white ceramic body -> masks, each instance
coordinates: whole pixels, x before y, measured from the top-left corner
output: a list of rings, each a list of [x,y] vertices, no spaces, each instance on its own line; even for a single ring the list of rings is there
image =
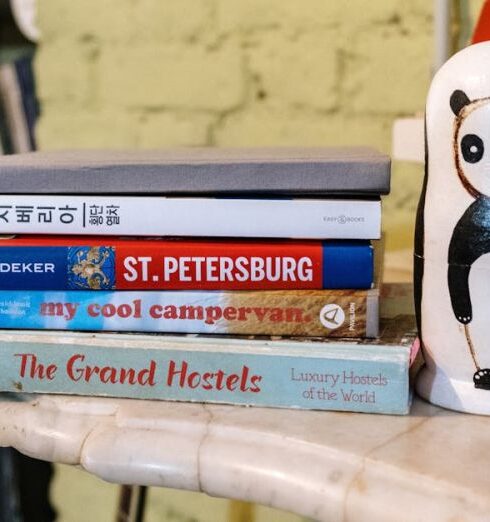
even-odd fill
[[[464,326],[456,318],[452,308],[448,284],[448,247],[457,222],[476,198],[463,185],[456,167],[454,142],[458,151],[460,144],[456,138],[456,116],[450,105],[451,95],[458,90],[464,91],[470,100],[482,99],[490,96],[490,41],[468,47],[455,55],[438,71],[431,85],[426,106],[426,133],[428,154],[426,195],[423,207],[423,224],[419,218],[418,225],[423,231],[423,263],[422,294],[420,303],[421,323],[421,337],[427,364],[419,376],[416,387],[419,394],[431,402],[451,409],[482,414],[490,414],[490,391],[474,387],[473,378],[476,369],[469,348]],[[469,284],[473,313],[473,317],[468,326],[480,367],[490,369],[490,254],[484,254],[474,263],[470,271]],[[474,164],[468,164],[468,171],[481,191],[486,190],[486,176],[490,186],[490,105],[483,104],[472,117],[471,125],[482,127],[464,130],[480,135],[485,143],[485,151],[482,160]],[[463,160],[462,169],[467,168]]]

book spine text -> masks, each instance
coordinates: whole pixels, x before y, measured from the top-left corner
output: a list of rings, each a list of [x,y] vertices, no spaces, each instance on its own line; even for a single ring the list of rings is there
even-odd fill
[[[259,243],[255,242],[226,242],[130,241],[109,239],[104,243],[79,245],[78,236],[71,236],[71,246],[51,245],[49,239],[34,246],[19,245],[17,239],[0,241],[0,290],[270,290],[340,288],[347,289],[371,288],[373,281],[373,249],[369,242],[362,241],[304,242]]]
[[[223,403],[308,409],[333,410],[379,413],[407,414],[409,405],[408,364],[408,348],[404,359],[398,356],[392,360],[380,358],[355,359],[338,356],[327,359],[319,357],[277,355],[270,351],[259,354],[236,353],[218,350],[209,351],[144,349],[113,346],[109,347],[14,342],[1,344],[2,355],[1,390],[46,393],[55,393]]]
[[[379,239],[381,223],[381,204],[379,200],[301,199],[240,199],[200,198],[69,196],[18,196],[2,195],[0,199],[0,234],[78,234],[101,235],[229,237],[252,237],[322,239]]]
[[[270,335],[338,337],[374,337],[378,335],[378,295],[376,291],[318,290],[304,291],[238,291],[234,292],[202,291],[148,291],[144,292],[122,291],[109,292],[73,291],[60,292],[52,291],[0,291],[0,328],[111,331],[128,331]]]

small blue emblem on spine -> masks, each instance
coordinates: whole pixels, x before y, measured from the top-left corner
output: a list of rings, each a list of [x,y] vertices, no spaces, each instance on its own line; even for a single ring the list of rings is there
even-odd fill
[[[67,276],[69,289],[75,289],[110,290],[115,289],[115,251],[114,247],[96,246],[98,247],[81,246],[83,247],[69,247],[68,252]]]

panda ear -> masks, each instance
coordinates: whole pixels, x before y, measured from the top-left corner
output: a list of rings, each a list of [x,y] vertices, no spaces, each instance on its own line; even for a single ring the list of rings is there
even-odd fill
[[[455,90],[452,94],[450,98],[450,106],[453,112],[456,116],[459,114],[463,107],[471,103],[467,95],[461,90]]]

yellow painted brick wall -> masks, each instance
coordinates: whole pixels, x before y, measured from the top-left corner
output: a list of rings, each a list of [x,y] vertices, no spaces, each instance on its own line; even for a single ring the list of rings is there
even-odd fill
[[[36,67],[43,113],[38,132],[40,148],[91,147],[153,147],[173,145],[371,144],[389,152],[393,117],[422,110],[428,84],[432,53],[431,0],[103,0],[68,1],[64,0],[40,0],[40,24],[43,36]]]

